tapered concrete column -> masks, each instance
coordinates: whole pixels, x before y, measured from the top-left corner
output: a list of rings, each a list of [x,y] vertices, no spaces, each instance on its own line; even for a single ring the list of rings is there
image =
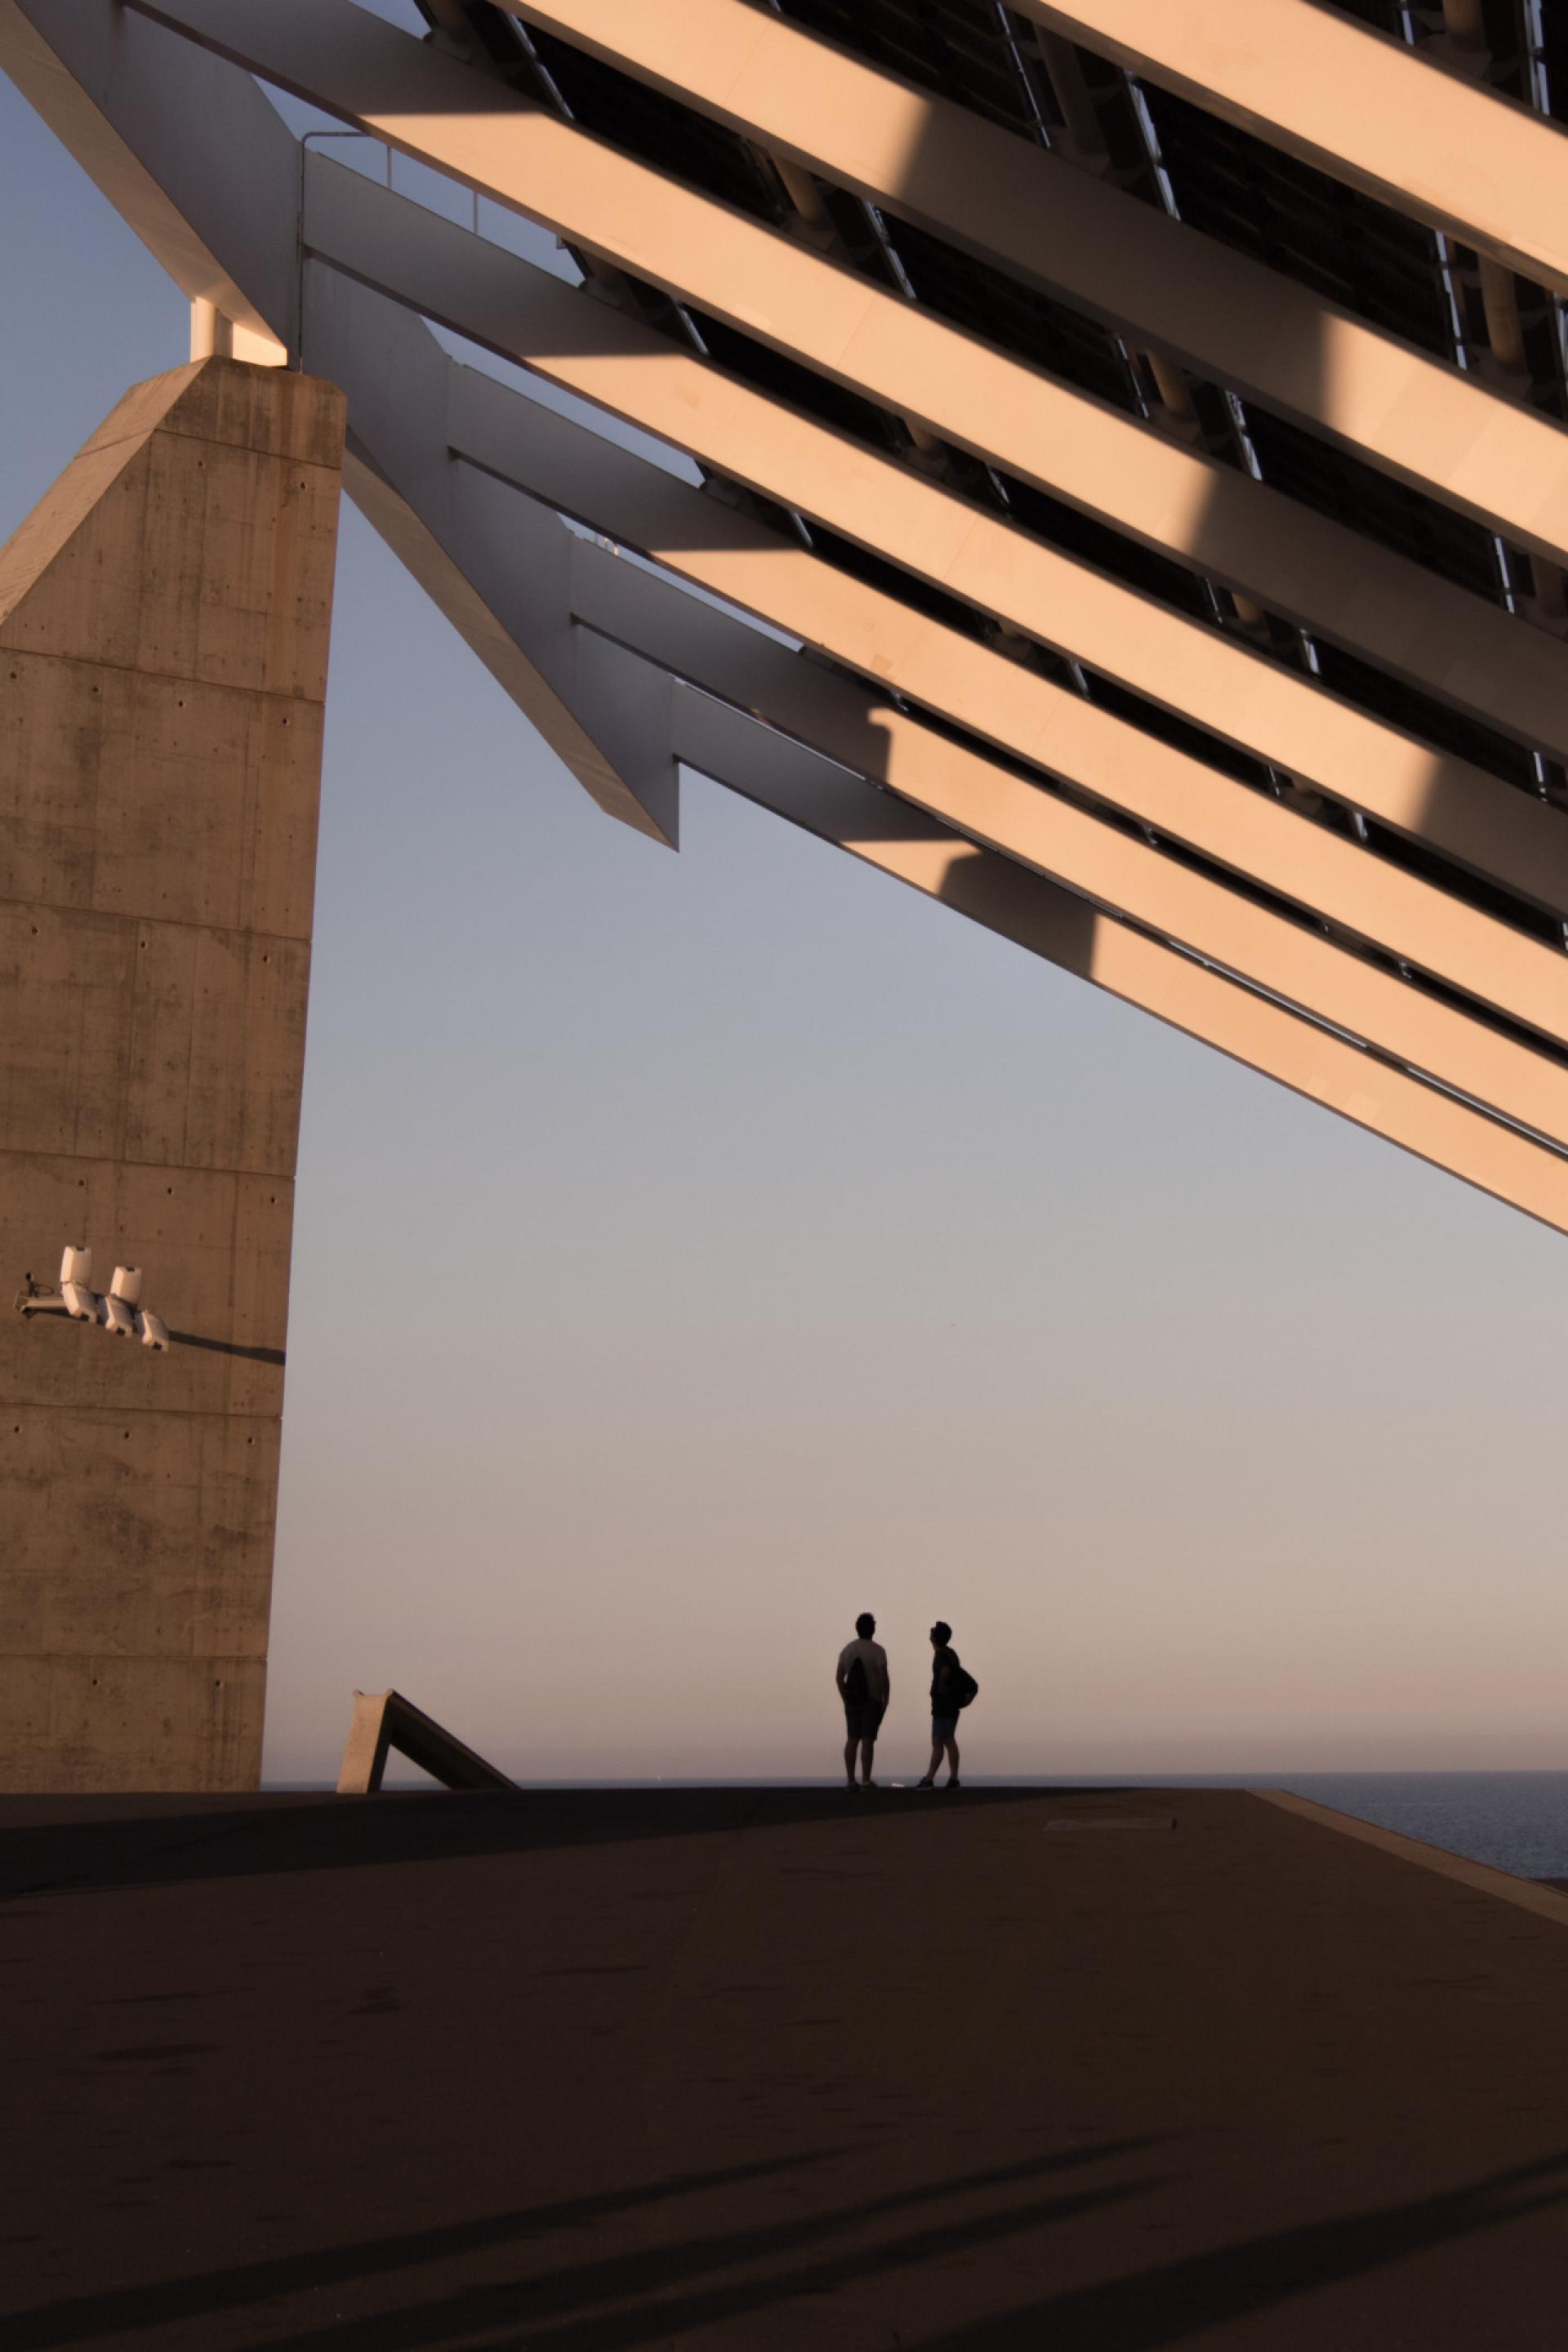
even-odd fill
[[[342,396],[322,382],[216,355],[131,391],[0,554],[0,1788],[36,1790],[245,1790],[259,1776],[295,1164],[303,1055],[326,665],[343,432]],[[144,1300],[175,1334],[163,1356],[64,1317],[10,1311],[25,1276],[52,1283],[65,1244],[89,1244],[100,1289],[117,1261],[142,1268]]]

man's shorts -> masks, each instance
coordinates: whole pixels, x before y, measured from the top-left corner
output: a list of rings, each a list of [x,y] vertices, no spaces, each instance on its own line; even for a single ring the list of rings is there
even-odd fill
[[[854,1739],[876,1740],[886,1707],[877,1701],[850,1702],[846,1699],[844,1703],[847,1738]]]
[[[950,1716],[932,1716],[931,1727],[933,1741],[955,1739],[958,1727],[958,1716],[954,1714]]]

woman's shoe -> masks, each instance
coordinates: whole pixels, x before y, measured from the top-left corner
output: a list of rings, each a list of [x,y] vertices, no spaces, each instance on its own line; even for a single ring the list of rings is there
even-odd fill
[[[921,1789],[930,1789],[935,1786],[934,1779],[931,1776],[927,1776],[919,1781],[916,1786]]]
[[[958,1776],[952,1776],[944,1786],[950,1790],[959,1789],[962,1785]]]

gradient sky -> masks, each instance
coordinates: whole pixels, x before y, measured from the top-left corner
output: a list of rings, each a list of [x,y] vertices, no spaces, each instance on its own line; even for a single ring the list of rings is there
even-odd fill
[[[345,507],[332,654],[272,1640],[268,1773],[290,1780],[333,1773],[354,1688],[394,1685],[525,1778],[799,1774],[837,1769],[832,1662],[859,1608],[878,1612],[895,1681],[882,1762],[889,1774],[923,1760],[927,1624],[942,1612],[983,1691],[966,1727],[966,1767],[979,1773],[1567,1766],[1562,1438],[1568,1243],[695,778],[688,780],[678,856],[601,815],[353,509]],[[0,81],[1,539],[129,384],[186,358],[185,302],[10,87]]]

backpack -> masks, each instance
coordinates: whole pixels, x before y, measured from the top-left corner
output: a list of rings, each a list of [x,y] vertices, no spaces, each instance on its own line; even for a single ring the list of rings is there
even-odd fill
[[[969,1706],[977,1695],[979,1686],[977,1681],[960,1664],[955,1662],[950,1670],[952,1696],[957,1707],[962,1710]]]
[[[861,1706],[868,1701],[869,1686],[863,1657],[857,1655],[846,1675],[844,1696],[846,1703]]]

